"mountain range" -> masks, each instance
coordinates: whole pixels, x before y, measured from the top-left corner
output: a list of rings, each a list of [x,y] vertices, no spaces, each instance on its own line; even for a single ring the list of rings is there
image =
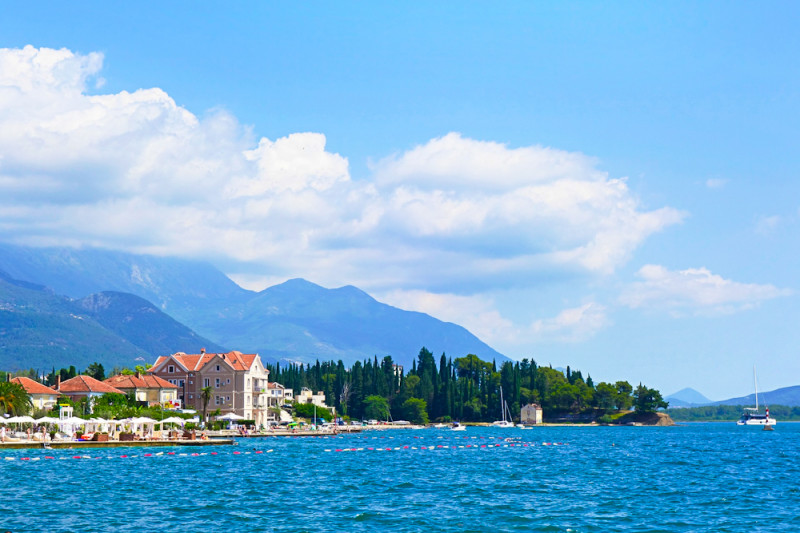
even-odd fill
[[[300,362],[334,359],[350,364],[360,359],[391,355],[398,364],[409,365],[423,346],[438,355],[444,353],[455,358],[472,353],[486,360],[508,360],[462,327],[421,313],[406,311],[379,302],[355,286],[327,289],[300,278],[256,292],[243,289],[209,263],[93,249],[37,248],[0,244],[0,338],[0,368],[8,369],[73,365],[84,367],[95,360],[105,364],[134,364],[130,360],[154,360],[156,356],[178,351],[231,350],[260,353],[266,361],[282,360]]]
[[[755,405],[755,393],[745,396],[732,398],[719,401],[711,401],[696,390],[690,388],[686,388],[664,398],[669,401],[670,407],[698,407],[716,405],[733,405],[750,406]],[[792,386],[759,393],[759,401],[760,405],[781,405],[793,407],[800,406],[800,386]]]

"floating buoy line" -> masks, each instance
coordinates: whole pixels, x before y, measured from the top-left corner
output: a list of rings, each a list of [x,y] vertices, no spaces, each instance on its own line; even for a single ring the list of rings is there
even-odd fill
[[[172,458],[183,457],[190,458],[210,456],[212,457],[262,455],[273,453],[274,449],[261,450],[222,452],[181,452],[167,451],[113,455],[63,455],[25,456],[20,457],[6,456],[2,459],[9,461],[34,462],[43,461],[131,459],[160,458]],[[530,448],[544,446],[567,446],[567,443],[557,442],[530,443],[524,442],[504,442],[502,443],[471,443],[455,445],[447,445],[443,444],[414,446],[410,445],[396,446],[368,446],[324,449],[323,452],[360,452],[423,451],[465,450],[477,451],[484,450],[493,450],[509,448]]]

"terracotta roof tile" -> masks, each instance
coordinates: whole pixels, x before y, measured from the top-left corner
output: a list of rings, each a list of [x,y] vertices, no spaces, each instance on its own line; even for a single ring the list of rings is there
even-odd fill
[[[99,393],[115,393],[124,394],[122,391],[108,384],[97,380],[90,376],[84,375],[80,375],[60,383],[59,393],[86,393],[90,392]]]
[[[26,377],[16,377],[9,380],[13,383],[19,384],[30,394],[43,394],[58,395],[57,391],[36,381]]]
[[[172,384],[165,380],[157,376],[151,375],[135,376],[137,375],[116,375],[104,380],[104,383],[120,389],[178,389],[177,385]]]
[[[258,354],[243,354],[237,351],[232,351],[227,353],[215,353],[187,354],[179,352],[167,357],[161,356],[158,358],[154,366],[147,370],[152,373],[155,368],[160,366],[168,359],[172,359],[190,371],[198,371],[216,357],[219,356],[221,359],[235,370],[244,371],[250,369]]]

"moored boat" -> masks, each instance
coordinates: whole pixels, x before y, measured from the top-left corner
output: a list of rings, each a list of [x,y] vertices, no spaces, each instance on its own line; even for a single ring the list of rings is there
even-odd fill
[[[745,407],[742,416],[736,423],[743,426],[760,426],[769,427],[773,426],[777,423],[776,419],[769,416],[769,408],[765,404],[765,414],[760,412],[758,401],[758,390],[755,366],[753,370],[755,395],[755,407]]]

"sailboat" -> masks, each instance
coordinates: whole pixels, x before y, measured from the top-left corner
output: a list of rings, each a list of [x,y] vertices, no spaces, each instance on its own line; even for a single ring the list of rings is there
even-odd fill
[[[503,391],[502,386],[500,388],[502,419],[501,421],[494,421],[492,424],[493,427],[511,428],[515,427],[511,419],[510,411],[506,403],[503,398]],[[508,411],[508,419],[505,417]]]
[[[765,428],[773,426],[777,423],[776,419],[769,416],[769,410],[768,406],[765,406],[765,413],[761,414],[759,410],[758,397],[758,389],[756,375],[756,370],[754,365],[753,374],[754,378],[755,400],[755,408],[745,407],[741,418],[737,421],[737,425],[762,426]]]

